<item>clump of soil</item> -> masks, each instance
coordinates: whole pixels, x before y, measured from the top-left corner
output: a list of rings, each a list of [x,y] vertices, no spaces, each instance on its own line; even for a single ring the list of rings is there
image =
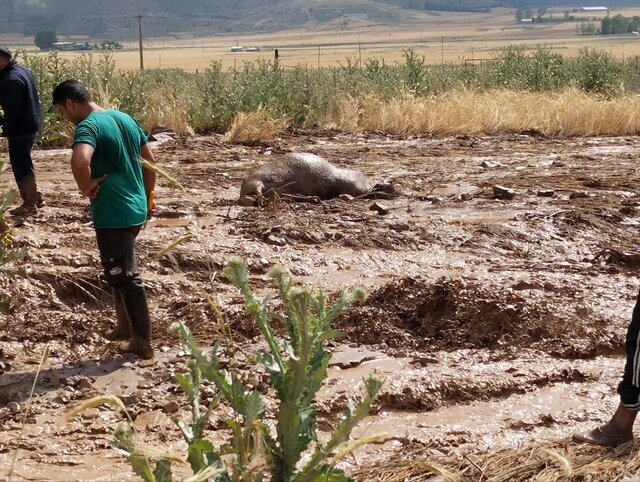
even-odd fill
[[[539,348],[554,354],[576,358],[595,355],[597,350],[609,349],[620,342],[605,334],[605,321],[583,325],[584,314],[578,315],[572,307],[576,303],[559,303],[558,296],[547,293],[534,294],[534,290],[521,291],[459,279],[442,278],[436,281],[406,277],[391,282],[375,291],[372,295],[340,320],[338,325],[350,341],[368,344],[385,343],[392,348],[413,349],[453,350],[463,348],[496,348],[504,346],[523,346]]]

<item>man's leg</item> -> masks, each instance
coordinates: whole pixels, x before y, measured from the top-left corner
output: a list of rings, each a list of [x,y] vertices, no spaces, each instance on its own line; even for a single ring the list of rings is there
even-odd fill
[[[133,339],[122,347],[123,351],[133,352],[146,359],[153,357],[153,351],[150,345],[150,319],[146,294],[143,282],[138,272],[135,254],[135,240],[139,232],[140,227],[117,229],[96,229],[96,234],[105,276],[114,293],[114,302],[119,322],[118,335],[125,336],[129,327]]]
[[[31,154],[34,142],[34,137],[27,138],[9,138],[8,141],[10,161],[16,182],[23,202],[21,206],[8,212],[15,216],[26,216],[35,213],[38,207],[45,205],[41,195],[37,189],[34,165]]]
[[[632,315],[632,319],[627,332],[625,344],[626,352],[626,361],[623,378],[618,387],[618,393],[620,397],[620,402],[616,411],[608,423],[583,435],[574,435],[574,441],[609,446],[615,446],[633,440],[633,427],[637,414],[640,409],[640,295],[639,293]]]

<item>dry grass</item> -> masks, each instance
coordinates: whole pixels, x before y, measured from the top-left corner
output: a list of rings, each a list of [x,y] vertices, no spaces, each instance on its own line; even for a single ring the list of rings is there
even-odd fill
[[[586,94],[576,89],[567,89],[562,91],[541,93],[498,90],[481,93],[467,90],[450,92],[431,98],[419,98],[409,95],[387,101],[375,95],[362,98],[346,98],[341,101],[335,114],[328,122],[339,129],[351,132],[370,132],[379,131],[400,135],[430,135],[439,136],[462,135],[490,135],[536,131],[548,136],[632,135],[640,133],[640,95],[630,95],[609,99]]]
[[[185,108],[186,102],[181,100],[177,95],[163,91],[156,91],[151,94],[147,103],[147,111],[144,116],[143,122],[143,126],[149,133],[155,126],[162,126],[171,129],[181,135],[193,135],[194,131],[191,125],[191,121]]]
[[[265,109],[261,109],[250,113],[241,113],[236,116],[230,129],[225,135],[224,140],[228,142],[252,145],[273,141],[283,133],[288,127],[290,123],[288,119],[274,116],[272,113]]]
[[[551,444],[541,444],[521,449],[510,449],[491,454],[482,455],[473,459],[467,458],[457,464],[436,464],[428,457],[428,451],[423,449],[409,454],[400,454],[377,465],[358,469],[353,475],[357,480],[373,482],[411,482],[437,480],[469,482],[474,481],[495,482],[549,482],[572,481],[611,482],[620,481],[636,474],[640,471],[640,444],[629,443],[614,449],[572,444],[564,441]]]

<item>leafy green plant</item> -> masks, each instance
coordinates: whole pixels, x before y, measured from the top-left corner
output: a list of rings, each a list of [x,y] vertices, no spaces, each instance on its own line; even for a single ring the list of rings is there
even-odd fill
[[[187,373],[177,376],[177,381],[191,403],[191,424],[174,418],[188,446],[188,460],[195,475],[190,480],[210,480],[218,482],[259,482],[265,480],[288,482],[340,482],[352,480],[335,465],[359,447],[379,437],[369,437],[350,441],[351,431],[369,412],[383,383],[380,379],[370,376],[364,380],[365,393],[359,404],[349,403],[346,415],[326,442],[320,442],[317,438],[314,399],[325,380],[331,355],[326,349],[327,342],[339,334],[330,327],[332,321],[364,296],[363,290],[344,291],[332,306],[323,292],[314,292],[294,285],[283,270],[274,270],[271,275],[280,296],[285,314],[280,315],[270,311],[268,299],[260,300],[254,295],[248,280],[247,264],[238,258],[230,260],[225,270],[226,277],[241,291],[247,309],[256,322],[268,348],[258,358],[268,373],[279,402],[274,431],[265,422],[266,405],[262,393],[244,387],[237,373],[222,368],[217,357],[217,346],[207,356],[183,323],[175,323],[171,329],[179,336],[190,354]],[[134,447],[131,428],[128,424],[118,429],[114,445],[128,456],[136,472],[148,482],[171,481],[171,465],[166,459],[159,460],[154,470],[149,459],[132,455],[140,452]],[[224,400],[233,410],[234,416],[226,421],[232,435],[229,443],[217,449],[205,437],[205,429],[212,413],[220,400]],[[201,410],[201,392],[204,379],[213,382],[218,394],[205,411]],[[277,337],[273,323],[282,323],[289,334],[286,338]],[[307,463],[301,464],[304,454]]]
[[[18,192],[14,189],[0,193],[0,270],[4,266],[20,259],[26,254],[26,248],[14,249],[13,233],[9,226],[4,220],[5,214],[17,198]],[[7,169],[6,168],[4,159],[0,158],[0,175]]]

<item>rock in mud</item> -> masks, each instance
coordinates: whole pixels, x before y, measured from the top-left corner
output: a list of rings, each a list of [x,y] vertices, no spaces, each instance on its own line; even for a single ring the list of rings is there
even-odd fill
[[[498,185],[495,185],[493,189],[494,198],[501,199],[510,200],[515,197],[517,193],[514,189]]]
[[[163,409],[164,413],[169,414],[174,414],[178,412],[180,408],[179,404],[175,401],[174,402],[173,400],[168,402],[163,405]]]
[[[7,404],[7,408],[9,409],[10,413],[14,415],[20,413],[22,410],[20,404],[16,402],[11,402]]]
[[[575,191],[570,194],[569,198],[572,199],[584,199],[592,197],[593,195],[587,192],[581,191]]]
[[[540,197],[553,197],[555,193],[555,191],[553,190],[539,190],[536,194]]]
[[[385,204],[379,203],[376,202],[370,206],[369,210],[374,211],[375,211],[380,215],[385,215],[389,214],[390,210]]]
[[[482,167],[486,169],[493,169],[498,167],[502,165],[499,163],[494,162],[485,160],[479,165]]]
[[[278,246],[282,247],[287,245],[287,242],[285,238],[276,236],[271,234],[266,239],[266,243],[271,245]]]
[[[92,408],[85,410],[82,414],[83,419],[88,420],[92,420],[98,418],[100,414],[100,410],[97,408]]]

